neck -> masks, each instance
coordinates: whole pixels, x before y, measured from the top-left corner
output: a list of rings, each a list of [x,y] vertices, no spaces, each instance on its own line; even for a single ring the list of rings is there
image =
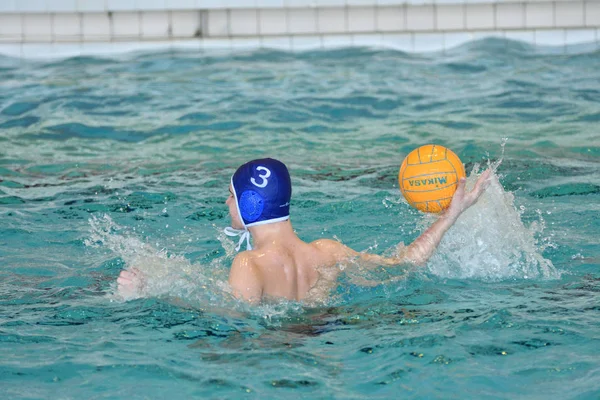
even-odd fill
[[[290,220],[289,219],[285,221],[251,227],[248,229],[252,235],[255,250],[273,244],[285,245],[286,243],[290,243],[298,239],[292,227]]]

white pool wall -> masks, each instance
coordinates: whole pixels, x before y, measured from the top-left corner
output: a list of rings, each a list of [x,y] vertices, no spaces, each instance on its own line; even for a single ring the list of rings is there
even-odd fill
[[[409,52],[443,51],[471,41],[487,37],[507,38],[537,45],[566,49],[573,45],[585,45],[591,50],[599,48],[600,32],[600,0],[524,1],[496,0],[420,0],[404,1],[382,0],[97,0],[0,0],[0,54],[25,58],[46,58],[93,54],[106,54],[142,50],[179,48],[210,49],[270,48],[293,51],[310,49],[355,46],[387,47]]]

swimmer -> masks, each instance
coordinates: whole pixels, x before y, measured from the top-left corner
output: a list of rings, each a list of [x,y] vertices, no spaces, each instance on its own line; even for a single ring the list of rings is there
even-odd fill
[[[419,266],[425,264],[434,252],[445,233],[457,220],[462,213],[474,204],[489,185],[491,170],[485,171],[478,179],[472,191],[466,192],[465,188],[466,178],[461,178],[450,205],[427,230],[422,233],[415,241],[405,248],[400,243],[395,256],[388,257],[356,251],[335,240],[319,239],[308,244],[297,236],[291,224],[289,210],[292,190],[290,177],[287,167],[278,160],[268,158],[251,161],[239,167],[233,175],[229,187],[229,196],[226,201],[231,219],[231,227],[224,229],[228,236],[240,236],[237,251],[246,241],[247,250],[241,252],[233,259],[228,281],[235,296],[255,305],[268,298],[278,298],[311,303],[325,300],[329,292],[333,288],[341,270],[338,266],[343,263],[356,262],[368,268],[397,266],[410,264]],[[139,270],[122,271],[118,279],[118,289],[122,295],[127,296],[138,290],[143,280]],[[253,240],[254,248],[250,243],[250,236]]]

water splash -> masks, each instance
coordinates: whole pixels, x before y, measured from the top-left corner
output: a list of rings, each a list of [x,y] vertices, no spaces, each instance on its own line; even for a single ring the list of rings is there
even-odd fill
[[[204,273],[210,269],[212,265],[204,265],[192,264],[182,255],[171,254],[165,249],[158,249],[147,242],[142,240],[133,233],[115,223],[107,214],[100,218],[94,216],[89,220],[90,226],[90,236],[85,242],[86,246],[91,247],[103,246],[123,259],[127,270],[138,270],[142,283],[138,290],[130,294],[119,293],[115,285],[113,285],[113,293],[108,296],[116,300],[129,300],[142,297],[177,297],[196,304],[217,304],[222,303],[225,297],[222,293],[227,287],[221,278]]]
[[[538,278],[559,278],[560,274],[549,260],[542,256],[541,252],[546,245],[539,245],[536,238],[543,230],[544,224],[540,214],[540,221],[526,228],[521,220],[521,213],[514,207],[514,194],[504,191],[496,174],[494,174],[490,185],[476,204],[464,212],[455,224],[446,234],[437,251],[428,263],[429,271],[437,276],[452,278],[474,278],[488,280],[497,280],[511,278],[523,279]],[[479,165],[475,165],[467,181],[468,191],[473,186],[478,177]],[[499,161],[489,165],[494,171],[499,167]]]
[[[115,282],[107,296],[110,300],[121,301],[154,297],[163,298],[179,305],[188,306],[204,310],[209,309],[220,315],[240,316],[240,312],[249,314],[270,326],[281,325],[281,320],[302,314],[304,310],[302,303],[287,301],[266,302],[257,307],[233,298],[230,287],[227,282],[228,270],[228,261],[236,254],[235,243],[228,239],[221,229],[213,226],[217,232],[217,237],[226,253],[207,264],[193,264],[183,256],[169,253],[166,249],[160,249],[141,239],[134,229],[121,226],[114,222],[109,215],[98,217],[89,218],[90,230],[89,238],[85,240],[85,245],[91,248],[103,247],[116,254],[124,261],[127,270],[137,270],[143,283],[134,293],[120,293]]]

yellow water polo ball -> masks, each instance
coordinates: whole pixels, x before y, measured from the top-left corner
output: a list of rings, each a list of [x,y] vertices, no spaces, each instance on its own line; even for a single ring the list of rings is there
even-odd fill
[[[458,156],[453,152],[445,147],[438,145],[428,144],[420,147],[409,153],[402,163],[398,175],[399,187],[404,197],[410,205],[423,212],[438,213],[448,208],[460,178],[465,176],[464,166]]]

